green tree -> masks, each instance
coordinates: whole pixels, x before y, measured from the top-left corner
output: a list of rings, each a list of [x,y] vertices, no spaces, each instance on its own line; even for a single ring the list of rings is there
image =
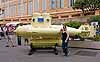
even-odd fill
[[[100,27],[100,16],[92,16],[91,18],[90,16],[89,22],[98,22],[98,23]]]
[[[95,12],[95,10],[100,9],[100,0],[76,0],[72,8],[74,9],[78,9],[82,10],[83,14],[83,15],[88,12]]]
[[[75,28],[79,28],[81,26],[81,22],[75,21],[69,21],[71,22],[66,22],[65,25],[69,27]]]

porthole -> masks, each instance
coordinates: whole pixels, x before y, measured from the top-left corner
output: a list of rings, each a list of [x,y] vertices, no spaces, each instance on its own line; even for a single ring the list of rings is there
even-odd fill
[[[47,19],[47,22],[49,22],[49,19]]]
[[[35,22],[35,19],[33,19],[33,22]]]

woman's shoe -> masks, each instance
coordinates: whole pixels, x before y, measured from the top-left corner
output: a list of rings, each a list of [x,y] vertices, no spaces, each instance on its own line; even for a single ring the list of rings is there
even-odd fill
[[[7,47],[11,47],[8,45],[4,46]]]
[[[63,55],[67,57],[69,55]]]
[[[16,47],[14,44],[12,47]]]

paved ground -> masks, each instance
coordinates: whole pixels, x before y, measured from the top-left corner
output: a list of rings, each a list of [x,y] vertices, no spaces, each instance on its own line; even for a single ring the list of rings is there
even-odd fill
[[[96,49],[100,50],[100,41],[94,41],[85,39],[87,40],[83,41],[78,41],[80,40],[76,41],[70,41],[70,47],[85,48],[90,49]]]
[[[59,52],[59,54],[58,55],[54,55],[51,51],[47,51],[39,50],[32,55],[31,56],[27,55],[29,50],[29,46],[25,46],[21,45],[23,46],[11,47],[12,48],[8,47],[5,47],[6,42],[6,38],[5,40],[0,40],[0,62],[100,62],[100,50],[95,50],[81,49],[72,48],[68,49],[70,50],[70,55],[68,57],[64,57],[62,53],[61,52],[61,48],[58,48]],[[82,53],[83,52],[85,53]]]

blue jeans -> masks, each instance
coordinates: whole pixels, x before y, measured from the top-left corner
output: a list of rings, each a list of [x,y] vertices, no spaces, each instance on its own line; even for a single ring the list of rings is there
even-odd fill
[[[62,40],[62,49],[68,48],[68,40],[66,43],[65,40]]]
[[[65,42],[64,38],[63,40],[62,38],[62,47],[63,51],[65,54],[66,55],[67,55],[69,51],[68,50],[68,42],[70,41]]]

